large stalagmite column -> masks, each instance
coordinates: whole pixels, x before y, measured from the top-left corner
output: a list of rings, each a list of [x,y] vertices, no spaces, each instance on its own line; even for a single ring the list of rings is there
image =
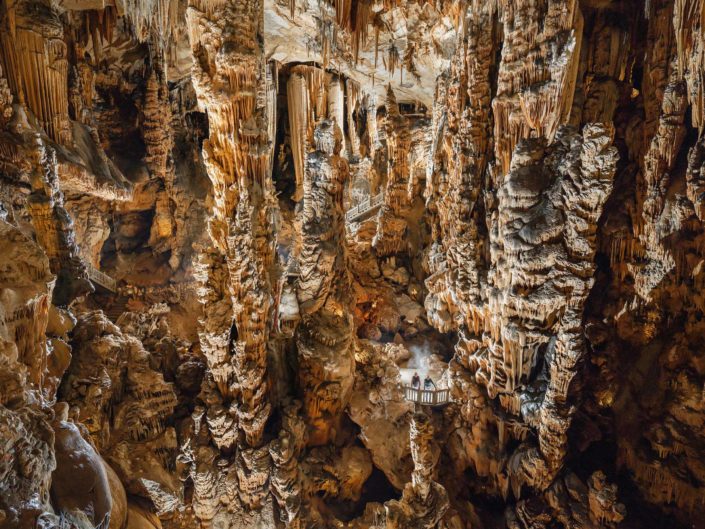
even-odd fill
[[[213,206],[208,226],[210,239],[198,265],[204,311],[201,334],[201,345],[219,393],[232,404],[227,412],[236,420],[239,451],[235,462],[240,500],[251,509],[259,508],[265,493],[269,455],[266,447],[262,447],[264,428],[270,413],[266,372],[266,344],[269,332],[269,311],[272,298],[269,271],[273,264],[272,204],[276,204],[268,171],[271,152],[268,135],[266,82],[263,40],[263,8],[260,0],[190,0],[187,15],[189,36],[194,58],[192,77],[200,105],[208,112],[210,137],[203,145],[203,154],[212,184]]]
[[[433,480],[434,469],[438,460],[438,447],[434,445],[433,440],[434,429],[429,416],[424,413],[416,413],[412,416],[410,428],[410,441],[411,453],[414,464],[411,483],[405,485],[401,500],[392,500],[385,503],[385,529],[430,529],[436,527],[446,512],[449,505],[447,492],[443,486]]]
[[[388,179],[385,191],[384,202],[379,214],[378,229],[373,241],[373,246],[379,256],[387,256],[401,251],[407,242],[404,236],[407,226],[407,222],[404,216],[408,211],[409,205],[407,186],[410,175],[409,156],[411,145],[411,138],[408,120],[399,111],[394,93],[390,85],[387,92],[387,127],[388,167]]]
[[[297,329],[296,339],[299,357],[299,383],[304,403],[306,418],[310,432],[309,443],[318,446],[334,440],[341,413],[349,399],[352,389],[354,362],[350,349],[353,327],[350,306],[352,301],[350,276],[347,267],[344,218],[342,207],[343,189],[348,176],[347,162],[339,155],[342,138],[340,131],[330,120],[324,120],[316,128],[314,135],[316,150],[308,156],[305,175],[299,286],[297,294],[303,321]]]

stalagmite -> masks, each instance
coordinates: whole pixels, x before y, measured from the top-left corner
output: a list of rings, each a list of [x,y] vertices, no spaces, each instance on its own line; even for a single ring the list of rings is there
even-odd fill
[[[393,500],[385,504],[385,527],[389,529],[396,528],[431,528],[436,527],[448,508],[447,491],[432,479],[432,475],[436,457],[434,447],[432,446],[433,428],[428,417],[422,413],[417,413],[412,416],[410,432],[411,442],[411,452],[414,463],[414,470],[412,474],[412,482],[405,486],[401,500]]]
[[[300,389],[309,430],[308,443],[314,445],[326,444],[333,441],[340,429],[341,412],[349,400],[352,387],[353,360],[351,355],[352,321],[350,312],[351,289],[345,244],[342,204],[343,189],[348,178],[348,165],[340,155],[343,138],[341,129],[332,121],[324,120],[317,125],[314,133],[315,151],[307,157],[302,214],[302,243],[299,259],[300,273],[297,294],[302,320],[296,332],[296,338],[300,369]]]
[[[387,111],[386,132],[388,152],[388,179],[384,195],[385,203],[380,211],[377,232],[373,241],[373,245],[378,255],[385,256],[401,251],[404,247],[404,235],[407,225],[407,221],[403,216],[408,208],[408,200],[406,184],[410,174],[409,161],[409,155],[411,140],[408,121],[399,111],[393,90],[390,86],[387,93]]]

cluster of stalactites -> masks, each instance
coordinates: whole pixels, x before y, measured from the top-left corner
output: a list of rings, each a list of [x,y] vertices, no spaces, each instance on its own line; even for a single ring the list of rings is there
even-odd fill
[[[162,48],[166,48],[171,39],[179,30],[178,26],[179,16],[179,0],[124,0],[125,15],[130,22],[137,39],[142,42],[148,41],[152,36],[156,36]]]
[[[534,134],[551,140],[555,134],[559,125],[567,123],[572,103],[579,63],[582,34],[582,16],[576,0],[550,0],[546,2],[536,2],[532,0],[523,0],[516,2],[503,2],[501,11],[504,29],[504,38],[501,61],[499,65],[497,94],[492,103],[494,118],[495,155],[503,175],[509,170],[514,148],[521,139],[527,138]],[[526,61],[526,56],[538,56],[541,60]]]
[[[357,63],[360,50],[364,48],[367,43],[370,25],[375,22],[374,2],[367,0],[356,2],[349,0],[327,0],[319,5],[320,10],[318,40],[320,48],[323,66],[327,67],[333,54],[336,50],[339,38],[339,30],[350,35],[350,47],[355,63]],[[288,0],[290,16],[294,19],[297,5],[296,0]]]
[[[287,84],[287,109],[296,183],[296,190],[293,198],[296,202],[302,199],[304,175],[307,155],[315,149],[314,130],[321,120],[329,119],[338,132],[342,156],[357,159],[360,155],[360,139],[358,135],[355,120],[355,112],[362,100],[358,85],[352,80],[318,67],[309,65],[297,65],[290,68]],[[348,133],[348,143],[344,139],[346,129]],[[347,153],[346,146],[349,142],[351,152]]]
[[[314,126],[317,121],[327,116],[328,102],[328,95],[327,86],[329,77],[325,70],[312,66],[299,65],[292,68],[287,83],[287,91],[289,126],[296,181],[296,191],[294,197],[296,201],[302,199],[305,161],[308,150],[312,144]]]
[[[63,28],[57,12],[49,6],[41,10],[33,9],[31,0],[24,0],[5,8],[1,21],[0,34],[1,64],[6,75],[10,88],[21,104],[25,104],[37,118],[49,137],[59,144],[70,145],[72,139],[69,121],[67,91],[68,73],[67,47],[63,37]]]

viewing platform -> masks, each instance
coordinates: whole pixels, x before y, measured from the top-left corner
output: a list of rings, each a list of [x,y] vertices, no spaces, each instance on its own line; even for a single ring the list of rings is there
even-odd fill
[[[415,388],[410,386],[403,386],[405,400],[418,404],[428,406],[445,406],[449,401],[449,389],[439,389],[431,390]]]
[[[384,192],[381,192],[374,197],[368,198],[346,212],[346,223],[351,223],[363,220],[379,209],[384,204]]]

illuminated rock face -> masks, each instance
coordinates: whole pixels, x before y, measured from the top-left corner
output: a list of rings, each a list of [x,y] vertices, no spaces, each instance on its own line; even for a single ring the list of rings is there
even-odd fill
[[[182,529],[303,528],[378,529],[698,527],[705,502],[704,248],[705,190],[704,0],[516,0],[415,2],[272,0],[0,0],[0,528]],[[414,372],[450,400],[434,408],[409,401]]]

